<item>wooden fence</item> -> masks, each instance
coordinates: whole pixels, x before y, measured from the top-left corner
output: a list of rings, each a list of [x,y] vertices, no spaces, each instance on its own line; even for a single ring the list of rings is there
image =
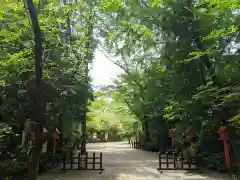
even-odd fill
[[[176,156],[176,153],[167,153],[169,152],[163,153],[159,152],[159,168],[158,166],[157,170],[197,170],[199,169],[198,162],[197,154],[196,156],[189,159],[186,159],[184,158],[182,153],[181,152],[179,156]]]
[[[82,154],[79,152],[77,156],[73,156],[75,155],[71,154],[72,155],[68,158],[64,157],[63,160],[63,170],[96,170],[101,172],[104,170],[103,167],[103,154],[101,153],[97,154],[94,152],[93,151],[92,156],[88,154],[90,153]]]
[[[131,147],[135,149],[144,149],[144,145],[142,144],[138,141],[131,141]]]

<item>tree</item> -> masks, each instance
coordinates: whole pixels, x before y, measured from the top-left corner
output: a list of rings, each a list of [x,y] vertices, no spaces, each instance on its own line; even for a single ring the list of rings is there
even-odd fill
[[[83,29],[79,29],[79,24],[72,22],[77,19],[82,19],[86,20],[89,16],[85,12],[89,10],[87,4],[82,2],[77,2],[73,4],[66,4],[63,6],[59,6],[59,1],[43,2],[41,0],[37,7],[38,21],[42,31],[42,57],[43,62],[40,68],[44,68],[40,89],[35,86],[34,65],[34,57],[36,57],[33,50],[34,40],[34,33],[31,32],[35,29],[30,26],[26,12],[28,12],[27,3],[25,9],[22,2],[10,1],[1,1],[0,17],[5,19],[1,24],[1,42],[0,46],[1,50],[1,60],[0,64],[1,68],[1,120],[11,127],[13,127],[14,133],[20,134],[22,124],[27,118],[36,121],[33,106],[38,96],[38,91],[41,90],[45,92],[41,95],[42,105],[41,116],[38,116],[40,123],[49,130],[49,136],[57,126],[62,133],[64,139],[68,137],[66,126],[71,133],[71,129],[77,129],[77,124],[79,124],[79,110],[86,107],[86,99],[91,98],[92,93],[88,71],[86,71],[86,65],[91,62],[91,58],[87,59],[85,58],[88,51],[85,46],[89,34],[85,34],[84,29],[88,25],[82,24]],[[74,8],[81,8],[82,14],[76,12]],[[15,150],[20,143],[18,140],[15,146]],[[70,18],[72,26],[67,26]],[[74,29],[74,33],[68,34]],[[32,176],[36,176],[33,170]],[[42,143],[39,143],[40,148]],[[42,140],[46,139],[41,137]]]
[[[101,90],[95,93],[94,101],[91,102],[89,108],[87,125],[87,129],[89,133],[91,133],[92,136],[94,132],[106,132],[109,134],[109,138],[116,139],[122,139],[133,135],[133,130],[132,125],[134,118],[134,117],[131,113],[128,108],[123,102],[118,100],[119,98],[118,92],[109,90],[105,90],[104,88],[101,88]]]
[[[219,1],[208,0],[194,1],[187,0],[137,1],[109,1],[105,0],[95,1],[33,1],[27,0],[23,2],[10,0],[1,0],[0,5],[0,50],[0,68],[1,120],[5,128],[12,127],[12,134],[18,134],[25,119],[31,119],[45,126],[51,131],[57,127],[61,129],[63,135],[62,140],[73,136],[72,131],[79,135],[79,129],[80,119],[84,122],[82,128],[83,137],[82,152],[85,152],[86,127],[89,132],[98,131],[111,131],[119,136],[132,134],[132,124],[135,119],[141,124],[145,146],[153,149],[165,144],[164,149],[168,148],[168,130],[171,126],[176,128],[176,144],[180,149],[183,140],[182,131],[188,127],[191,122],[196,129],[198,136],[198,147],[201,151],[203,157],[214,154],[222,152],[221,145],[217,139],[216,131],[220,121],[227,121],[231,132],[231,143],[234,148],[235,159],[239,159],[234,141],[239,134],[236,130],[239,126],[239,33],[239,0]],[[95,47],[99,49],[105,53],[113,63],[120,67],[123,71],[113,87],[106,87],[95,93],[95,101],[88,101],[92,96],[88,65],[91,64]],[[38,61],[35,75],[34,57]],[[5,134],[2,142],[8,144]],[[34,4],[36,8],[36,13],[32,15]],[[36,21],[41,29],[35,29]],[[35,101],[40,108],[34,109]],[[45,71],[41,78],[41,68]],[[37,157],[33,167],[37,167]],[[39,142],[35,155],[40,148]],[[112,60],[113,55],[118,60]],[[211,148],[212,143],[216,149]],[[37,175],[33,172],[32,177]]]
[[[35,38],[34,39],[35,46],[34,50],[35,62],[36,91],[35,110],[35,120],[36,124],[35,135],[35,143],[33,147],[32,156],[29,164],[28,179],[31,180],[35,180],[37,177],[41,147],[42,143],[41,136],[41,124],[45,124],[44,121],[44,113],[46,106],[44,106],[44,102],[42,98],[43,94],[42,81],[42,66],[43,68],[42,62],[42,50],[43,52],[42,45],[42,34],[38,20],[37,13],[32,0],[27,0],[27,2],[26,2],[30,17],[34,34]]]
[[[238,72],[236,62],[232,59],[238,58],[238,45],[239,27],[235,25],[239,18],[239,14],[237,10],[239,6],[236,0],[230,1],[231,5],[225,2],[207,1],[195,1],[183,0],[180,1],[170,0],[165,1],[135,1],[131,3],[125,3],[124,5],[120,2],[114,4],[114,9],[112,3],[105,3],[103,10],[111,12],[105,16],[111,21],[111,26],[105,25],[103,29],[105,34],[105,46],[111,56],[119,57],[119,60],[114,62],[125,71],[117,84],[117,88],[125,102],[142,123],[145,131],[145,137],[149,139],[148,134],[152,134],[151,140],[155,142],[159,145],[159,141],[154,137],[159,137],[166,142],[167,138],[167,130],[172,126],[177,127],[178,140],[182,141],[181,133],[191,121],[196,128],[203,154],[211,150],[203,147],[208,142],[219,144],[217,138],[216,131],[219,121],[228,119],[235,114],[234,118],[236,123],[238,117],[237,112],[238,106],[229,107],[229,101],[227,97],[234,97],[231,95],[232,88],[238,84],[234,79],[238,76],[232,75]],[[230,114],[225,112],[230,110]],[[162,132],[161,136],[157,132]],[[216,148],[221,146],[215,145]]]

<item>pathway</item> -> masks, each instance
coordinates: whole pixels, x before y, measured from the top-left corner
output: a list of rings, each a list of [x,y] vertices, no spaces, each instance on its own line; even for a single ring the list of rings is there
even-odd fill
[[[103,166],[105,170],[102,174],[92,171],[80,171],[54,172],[48,173],[42,176],[37,180],[230,180],[230,178],[224,174],[215,173],[211,172],[198,174],[196,173],[190,173],[182,171],[165,171],[161,173],[156,170],[158,163],[157,159],[158,157],[157,153],[150,152],[132,149],[131,150],[130,145],[125,142],[115,142],[111,143],[101,143],[89,144],[87,148],[89,152],[103,152]]]

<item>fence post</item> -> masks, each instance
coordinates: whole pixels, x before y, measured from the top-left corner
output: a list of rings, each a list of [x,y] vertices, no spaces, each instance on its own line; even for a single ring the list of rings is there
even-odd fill
[[[175,152],[173,152],[173,160],[174,170],[176,167],[176,159]]]
[[[195,164],[197,170],[199,167],[199,160],[198,153],[196,151]]]
[[[55,156],[53,154],[52,159],[52,165],[51,169],[53,169],[55,164]]]
[[[64,155],[63,158],[63,170],[66,170],[66,155]]]
[[[73,157],[73,152],[71,152],[70,159],[70,163],[71,171],[73,168],[73,159],[74,155]]]
[[[81,168],[81,153],[79,151],[78,156],[78,170],[82,169]]]
[[[102,155],[102,151],[100,154],[100,170],[104,169],[102,167],[102,160],[103,156]]]
[[[181,163],[182,170],[184,167],[184,163],[183,162],[184,158],[183,157],[183,153],[181,151],[180,155]]]
[[[166,154],[166,166],[168,170],[169,166],[169,160],[168,157],[169,159],[168,153],[167,151]]]
[[[162,161],[161,156],[161,152],[157,153],[159,154],[159,171],[161,169],[161,165]]]
[[[191,157],[188,159],[188,168],[191,169],[191,162],[192,162],[192,158]],[[190,155],[191,156],[191,155]]]
[[[93,154],[93,164],[92,169],[95,169],[95,151]]]
[[[86,157],[85,162],[85,169],[88,169],[88,152],[86,152],[86,154],[85,159]]]

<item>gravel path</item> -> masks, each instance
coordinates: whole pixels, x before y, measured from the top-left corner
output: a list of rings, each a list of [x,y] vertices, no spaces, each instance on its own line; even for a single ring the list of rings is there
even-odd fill
[[[104,170],[102,174],[92,171],[66,171],[64,172],[57,170],[39,177],[38,180],[111,180],[174,180],[230,180],[230,178],[224,174],[205,172],[200,174],[196,173],[192,173],[181,171],[165,171],[162,173],[156,170],[158,163],[157,159],[158,157],[157,153],[149,152],[138,150],[134,150],[130,148],[130,145],[125,142],[116,142],[112,143],[102,143],[88,144],[87,148],[89,152],[97,152],[95,153],[103,152],[103,164]]]

